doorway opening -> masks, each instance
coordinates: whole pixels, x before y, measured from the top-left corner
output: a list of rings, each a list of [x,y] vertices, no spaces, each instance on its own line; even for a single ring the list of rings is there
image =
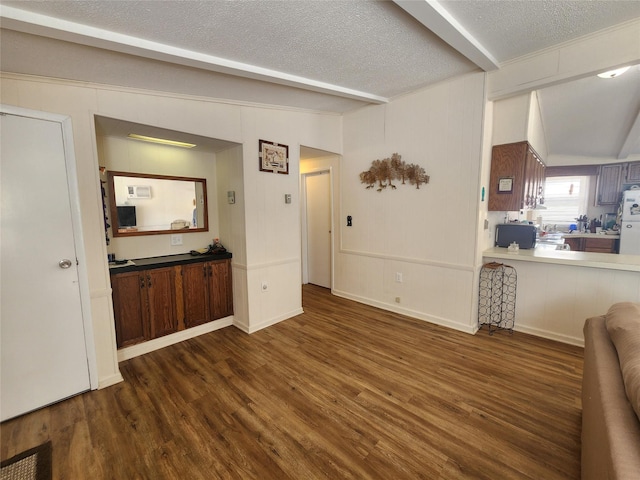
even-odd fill
[[[329,152],[301,147],[301,177],[300,181],[301,197],[302,279],[302,284],[309,283],[331,289],[333,288],[334,247],[338,232],[334,223],[334,181],[336,173],[339,169],[340,156]]]

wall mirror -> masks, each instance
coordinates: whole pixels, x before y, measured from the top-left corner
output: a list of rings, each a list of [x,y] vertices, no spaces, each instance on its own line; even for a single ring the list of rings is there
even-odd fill
[[[202,232],[208,231],[208,215],[206,179],[111,171],[107,175],[110,212],[110,223],[113,237]]]

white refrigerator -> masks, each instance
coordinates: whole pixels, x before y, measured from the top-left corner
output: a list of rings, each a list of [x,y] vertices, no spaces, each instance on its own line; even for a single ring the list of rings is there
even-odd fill
[[[640,255],[640,188],[623,192],[622,209],[620,233],[620,241],[619,254],[631,254]]]

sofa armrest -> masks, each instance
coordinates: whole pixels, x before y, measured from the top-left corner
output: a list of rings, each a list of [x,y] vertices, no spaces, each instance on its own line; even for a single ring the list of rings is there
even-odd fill
[[[586,319],[584,330],[585,343],[584,354],[584,366],[582,392],[582,480],[637,480],[640,470],[640,423],[626,395],[616,349],[612,343],[606,328],[605,316]]]

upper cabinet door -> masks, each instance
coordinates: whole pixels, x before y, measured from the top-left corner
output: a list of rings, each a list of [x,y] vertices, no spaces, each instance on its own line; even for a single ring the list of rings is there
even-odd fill
[[[626,182],[629,183],[640,182],[640,162],[634,162],[628,164],[627,174],[626,178]]]
[[[597,187],[597,205],[611,205],[618,204],[620,200],[621,184],[623,176],[623,164],[611,164],[607,165],[601,165],[599,171]]]

